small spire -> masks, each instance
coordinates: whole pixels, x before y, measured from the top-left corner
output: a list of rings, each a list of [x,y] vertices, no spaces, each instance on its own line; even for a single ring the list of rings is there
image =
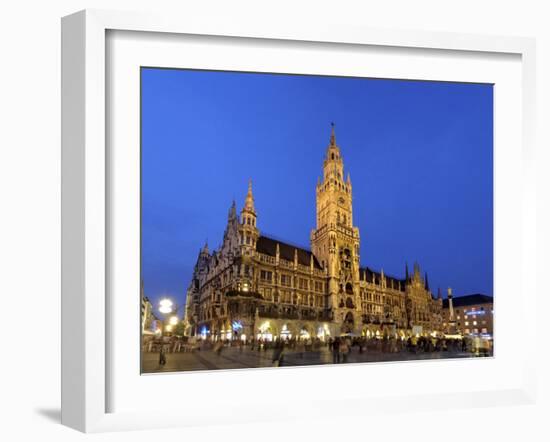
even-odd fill
[[[208,243],[208,239],[206,239],[205,242],[204,246],[202,251],[206,254],[209,254]]]
[[[442,296],[441,289],[442,288],[438,287],[438,299],[442,299]]]
[[[430,290],[429,288],[428,275],[426,271],[425,274],[425,288],[428,292]]]
[[[330,145],[332,146],[336,145],[335,136],[335,123],[333,122],[331,122],[331,130]]]
[[[252,189],[252,181],[253,180],[249,179],[247,197],[246,195],[245,204],[243,210],[243,211],[247,211],[253,213],[255,213],[254,199]]]
[[[405,278],[407,282],[409,280],[409,276],[408,263],[406,263],[405,274]]]
[[[414,266],[414,274],[415,280],[421,279],[420,278],[420,266],[417,261],[416,263],[415,261]]]
[[[235,199],[233,199],[232,204],[230,207],[228,218],[230,220],[232,220],[236,218],[236,206]]]

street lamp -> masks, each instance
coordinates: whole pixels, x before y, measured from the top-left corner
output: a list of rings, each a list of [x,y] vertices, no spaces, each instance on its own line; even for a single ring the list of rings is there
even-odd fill
[[[164,314],[168,314],[172,312],[173,310],[173,303],[170,299],[166,298],[160,300],[159,305],[159,312]]]
[[[179,306],[173,302],[171,298],[165,297],[159,301],[159,305],[158,310],[163,316],[162,322],[163,326],[163,330],[169,333],[177,330],[176,327],[180,321],[177,315],[180,308],[184,306],[182,305]],[[160,336],[164,336],[163,332]]]

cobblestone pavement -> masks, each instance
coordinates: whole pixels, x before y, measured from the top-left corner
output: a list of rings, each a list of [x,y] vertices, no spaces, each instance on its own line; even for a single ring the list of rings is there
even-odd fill
[[[233,347],[224,349],[218,354],[211,350],[196,350],[192,352],[166,353],[166,362],[165,366],[159,366],[159,353],[144,353],[142,363],[142,373],[207,370],[273,367],[272,356],[273,350],[260,351],[252,350],[248,347],[241,349]],[[387,362],[475,357],[473,353],[459,352],[436,352],[426,353],[422,352],[416,353],[405,351],[394,353],[383,352],[375,350],[369,350],[360,354],[357,348],[353,348],[347,359],[347,363],[372,362]],[[314,351],[285,350],[282,366],[301,366],[329,364],[333,363],[332,354],[326,346]]]

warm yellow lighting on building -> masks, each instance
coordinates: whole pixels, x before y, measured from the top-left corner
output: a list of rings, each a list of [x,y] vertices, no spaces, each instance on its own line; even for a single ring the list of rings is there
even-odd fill
[[[169,324],[172,326],[177,325],[178,321],[178,320],[177,316],[171,316],[169,320]]]

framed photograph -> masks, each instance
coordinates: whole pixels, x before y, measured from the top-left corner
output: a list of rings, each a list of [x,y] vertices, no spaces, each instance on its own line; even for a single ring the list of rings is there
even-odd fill
[[[528,358],[536,324],[522,320],[536,301],[534,271],[534,177],[530,174],[534,148],[534,41],[518,38],[306,26],[299,28],[229,21],[225,23],[102,11],[85,11],[63,18],[62,348],[63,352],[62,422],[85,432],[249,421],[376,411],[462,407],[533,402],[535,387],[534,362]],[[238,415],[226,411],[238,407]]]

